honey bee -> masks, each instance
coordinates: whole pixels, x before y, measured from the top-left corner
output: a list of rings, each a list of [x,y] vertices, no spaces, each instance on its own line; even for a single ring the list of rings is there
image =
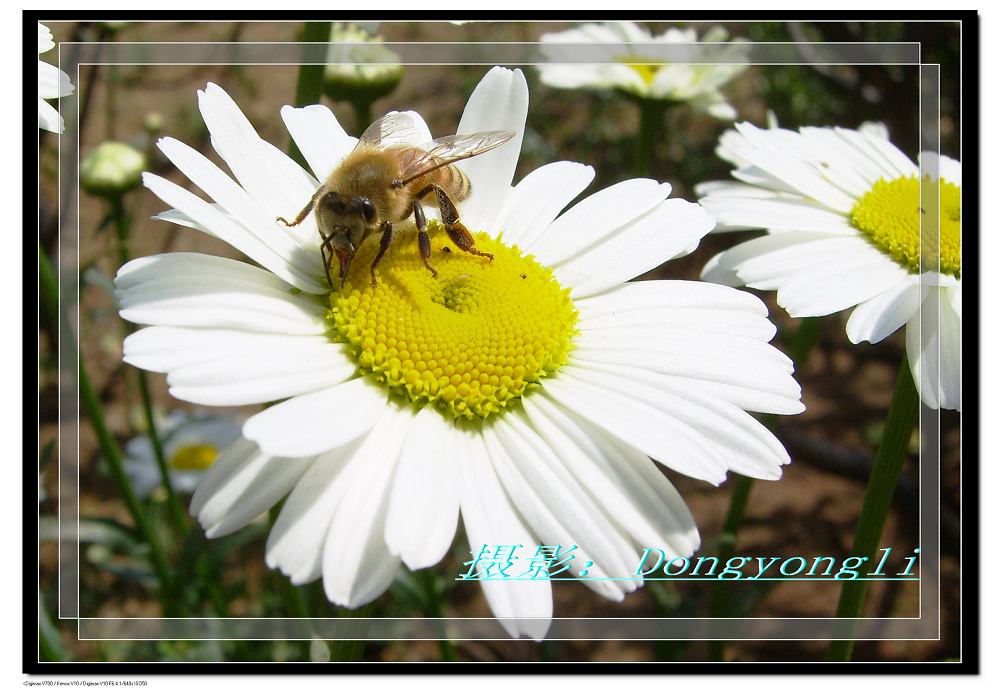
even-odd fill
[[[493,255],[478,250],[468,229],[461,223],[455,203],[466,199],[471,191],[470,181],[453,163],[493,150],[510,140],[516,133],[509,131],[493,131],[439,138],[422,147],[409,144],[417,130],[412,117],[403,112],[392,112],[371,124],[362,135],[355,148],[332,173],[293,220],[277,217],[287,228],[298,225],[315,209],[325,272],[332,287],[331,269],[334,257],[339,260],[339,280],[344,281],[356,252],[365,238],[377,231],[381,233],[379,248],[370,268],[372,286],[378,286],[374,270],[393,241],[393,224],[413,216],[418,231],[417,240],[421,260],[435,278],[437,273],[430,263],[431,250],[422,202],[436,205],[446,230],[453,243],[467,253],[492,259]]]

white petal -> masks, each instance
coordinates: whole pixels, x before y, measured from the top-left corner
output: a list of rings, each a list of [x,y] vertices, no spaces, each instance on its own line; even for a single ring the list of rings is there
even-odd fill
[[[66,96],[73,93],[74,89],[69,77],[65,72],[54,66],[39,60],[38,65],[38,97],[41,99],[52,99]]]
[[[274,212],[268,210],[201,154],[184,144],[171,138],[162,138],[157,143],[162,152],[193,182],[215,200],[230,219],[255,236],[265,246],[302,274],[321,284],[323,273],[321,258],[315,247],[307,248],[298,243],[298,238],[289,233],[286,227],[276,221]]]
[[[274,455],[297,457],[315,455],[350,442],[369,431],[385,408],[387,394],[361,377],[326,389],[295,397],[271,407],[247,420],[243,429],[244,436],[254,441],[265,451]]]
[[[509,130],[517,133],[511,140],[492,151],[460,162],[459,166],[467,175],[472,185],[471,197],[461,203],[461,213],[464,221],[471,229],[494,229],[494,221],[508,194],[521,148],[528,107],[528,91],[523,72],[494,66],[483,78],[470,96],[457,130],[461,134],[495,130]]]
[[[564,368],[555,376],[546,380],[544,384],[545,391],[568,410],[586,419],[593,425],[635,446],[659,462],[686,475],[718,484],[725,479],[726,463],[717,447],[691,428],[667,415],[656,404],[604,387],[595,385],[568,374]]]
[[[290,349],[320,349],[325,347],[340,351],[342,347],[331,342],[323,335],[308,336],[258,333],[234,330],[195,328],[181,328],[169,326],[154,326],[141,329],[126,337],[124,341],[124,361],[143,369],[158,372],[169,372],[183,367],[219,359],[229,355],[241,356],[248,353]]]
[[[807,139],[800,134],[782,129],[761,129],[749,123],[738,123],[735,128],[745,139],[745,146],[739,151],[740,156],[765,172],[797,190],[802,194],[834,210],[846,212],[853,208],[854,198],[848,195],[827,180],[821,158],[814,154]]]
[[[627,224],[589,249],[569,260],[556,266],[556,274],[560,282],[571,287],[574,298],[592,295],[624,282],[656,267],[688,249],[712,229],[715,222],[699,205],[678,199],[668,199],[649,212]]]
[[[638,562],[638,554],[559,461],[548,446],[518,414],[508,413],[483,431],[483,437],[498,476],[520,513],[543,543],[549,545],[576,546],[573,574],[578,572],[584,562],[593,561],[590,571],[594,577],[625,577],[632,571]],[[639,585],[633,581],[616,582],[591,587],[606,598],[619,601]]]
[[[748,476],[766,479],[779,479],[781,466],[789,462],[788,454],[769,430],[744,411],[718,398],[704,394],[697,388],[658,374],[631,367],[611,366],[584,370],[571,366],[564,367],[565,375],[583,380],[588,384],[655,407],[664,415],[700,434],[719,450],[727,468]]]
[[[961,318],[954,310],[945,290],[934,288],[923,302],[921,309],[908,323],[906,333],[907,355],[912,373],[923,403],[932,408],[952,409],[961,411]],[[938,319],[937,326],[933,325],[935,313]]]
[[[626,335],[589,331],[578,336],[571,360],[590,363],[639,367],[660,373],[723,383],[793,396],[798,390],[791,376],[792,362],[773,346],[754,339],[734,335],[726,337],[695,331],[677,331],[669,341],[637,341]]]
[[[382,146],[391,145],[406,145],[423,146],[428,144],[431,140],[431,133],[423,118],[416,111],[390,111],[385,115],[390,116],[402,115],[403,117],[390,120],[391,126],[385,121],[380,122],[378,140]]]
[[[42,99],[39,99],[38,126],[47,131],[59,134],[63,132],[65,127],[63,118],[55,107]]]
[[[392,486],[386,522],[385,543],[393,554],[399,556],[410,569],[417,570],[436,564],[445,556],[453,541],[457,526],[460,501],[459,468],[464,462],[457,449],[461,444],[461,438],[455,431],[455,426],[447,422],[434,408],[424,407],[416,416],[408,438],[402,449],[395,477]]]
[[[274,223],[275,217],[294,215],[304,206],[318,186],[318,182],[301,169],[292,159],[269,143],[262,140],[252,125],[229,95],[219,86],[209,83],[204,91],[198,94],[199,108],[211,135],[212,146],[225,162],[241,185],[263,210],[266,221]],[[286,237],[301,238],[288,230],[283,230]]]
[[[558,218],[532,248],[532,252],[545,264],[554,265],[567,260],[585,251],[652,210],[669,196],[671,188],[669,184],[662,184],[650,179],[630,179],[611,186],[587,197]]]
[[[812,155],[822,160],[823,164],[820,169],[820,174],[847,194],[857,199],[864,195],[876,181],[882,178],[894,178],[894,172],[887,171],[882,159],[866,141],[865,136],[857,131],[839,128],[803,127],[800,132]]]
[[[298,335],[323,334],[326,329],[324,319],[326,310],[320,302],[308,296],[292,294],[287,285],[270,273],[235,260],[195,253],[170,253],[135,259],[121,268],[116,279],[116,296],[123,318],[135,323],[195,327],[207,327]]]
[[[358,139],[348,135],[329,108],[318,104],[299,108],[285,105],[281,110],[281,116],[290,134],[318,180],[325,181],[340,162],[356,146]]]
[[[869,249],[863,249],[852,256],[832,257],[822,266],[799,270],[784,282],[778,289],[777,301],[792,317],[816,316],[827,315],[853,306],[880,294],[906,278],[908,272],[891,259]]]
[[[469,436],[468,460],[460,466],[462,518],[473,559],[484,545],[520,545],[528,551],[533,551],[535,540],[519,519],[497,478],[482,439],[477,436]],[[507,581],[503,580],[484,580],[479,582],[493,613],[507,632],[515,638],[525,635],[535,639],[542,639],[548,630],[552,616],[551,582],[542,580]]]
[[[264,454],[250,441],[241,439],[221,453],[219,458],[206,472],[193,496],[190,509],[205,529],[207,538],[216,538],[238,530],[271,507],[287,494],[312,462],[313,458],[277,458]]]
[[[314,294],[326,294],[329,287],[324,288],[326,282],[314,276],[314,271],[322,273],[321,262],[317,261],[319,269],[303,270],[301,266],[310,264],[302,255],[296,255],[294,264],[290,264],[288,260],[271,248],[253,233],[215,207],[173,183],[148,172],[143,174],[144,185],[166,203],[178,209],[199,226],[211,229],[213,235],[229,244],[300,290]],[[280,228],[275,231],[281,233]]]
[[[721,223],[729,227],[776,228],[839,235],[856,235],[856,231],[849,225],[845,216],[805,200],[798,200],[787,198],[738,197],[731,194],[712,194],[700,201],[707,211]]]
[[[775,336],[776,329],[766,316],[760,314],[755,305],[750,311],[744,308],[684,307],[660,306],[642,296],[637,297],[627,289],[641,283],[630,283],[600,295],[605,300],[603,307],[585,300],[576,303],[579,313],[577,326],[581,333],[595,332],[627,334],[637,340],[669,340],[672,331],[679,329],[704,331],[729,336],[736,335],[754,338],[767,342]]]
[[[674,556],[689,556],[699,546],[699,536],[693,517],[680,495],[646,455],[620,440],[615,444],[602,432],[574,418],[546,396],[524,398],[524,408],[535,428],[548,443],[559,458],[611,517],[628,531],[640,547],[660,547],[668,550]]]
[[[233,354],[173,370],[167,377],[171,395],[179,399],[199,404],[217,406],[235,406],[270,402],[317,391],[343,383],[356,373],[356,365],[335,345],[329,345],[303,347],[290,345],[282,349],[271,348],[254,353]]]
[[[51,50],[55,45],[51,31],[44,25],[39,22],[37,27],[38,35],[38,53],[40,54]]]
[[[883,159],[888,170],[895,170],[900,177],[913,176],[918,174],[918,170],[914,162],[887,139],[879,137],[871,133],[864,133],[865,138],[875,153]]]
[[[736,245],[712,258],[702,271],[702,280],[734,286],[745,284],[754,288],[770,290],[776,289],[790,275],[801,268],[820,264],[842,245],[842,240],[815,233],[798,231],[783,233],[771,233]]]
[[[938,163],[939,165],[939,177],[960,187],[962,180],[961,162],[946,156],[940,156]]]
[[[847,323],[846,329],[849,339],[856,344],[862,341],[876,343],[886,338],[908,322],[919,308],[926,290],[922,291],[918,281],[908,276],[894,286],[868,300],[861,303],[854,309]]]
[[[951,287],[947,290],[946,295],[952,309],[957,317],[961,320],[962,312],[962,294],[961,285],[960,282],[957,286]]]
[[[683,280],[652,280],[632,283],[574,301],[583,317],[611,316],[621,309],[635,310],[670,309],[711,309],[746,312],[765,317],[769,314],[764,303],[751,293],[704,282]]]
[[[573,162],[562,161],[545,165],[533,171],[515,186],[494,223],[495,227],[492,231],[502,233],[504,243],[518,246],[524,250],[534,253],[533,244],[550,226],[560,211],[587,187],[595,175],[592,167]]]
[[[334,512],[323,553],[323,584],[327,597],[334,603],[354,608],[373,600],[392,583],[400,561],[390,553],[384,542],[385,522],[391,481],[398,457],[414,419],[409,410],[390,407],[347,465],[344,493]]]
[[[266,560],[269,567],[281,570],[296,585],[316,580],[321,574],[325,539],[334,513],[344,493],[347,477],[344,473],[348,461],[363,442],[359,440],[320,455],[300,478],[285,502],[267,540]]]
[[[341,383],[355,374],[356,367],[340,345],[331,343],[323,336],[310,337],[257,334],[237,331],[196,329],[156,326],[140,330],[127,337],[124,344],[124,361],[139,368],[167,373],[172,395],[180,399],[207,405],[238,405],[268,402],[310,392]]]

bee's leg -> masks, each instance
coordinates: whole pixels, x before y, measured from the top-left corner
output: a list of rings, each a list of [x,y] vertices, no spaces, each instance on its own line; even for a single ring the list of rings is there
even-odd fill
[[[303,221],[313,208],[317,200],[324,190],[324,187],[320,187],[313,195],[305,206],[291,222],[281,216],[277,216],[276,220],[281,222],[287,227],[291,227],[296,226]]]
[[[330,235],[322,237],[321,250],[324,268],[328,282],[332,288],[333,286],[333,282],[331,274],[331,266],[334,256],[332,249],[332,242],[334,234],[331,233]]]
[[[426,268],[431,272],[433,277],[437,278],[437,272],[431,265],[429,261],[431,253],[430,243],[428,235],[426,231],[426,220],[422,206],[418,200],[414,200],[413,207],[413,213],[416,225],[418,229],[418,246],[421,259]]]
[[[464,225],[459,220],[459,214],[455,205],[446,192],[439,186],[435,184],[430,184],[417,195],[418,199],[433,191],[435,192],[442,221],[450,238],[462,250],[473,255],[486,257],[493,261],[493,255],[479,250],[475,246],[474,238]]]
[[[383,223],[382,230],[382,234],[379,245],[379,249],[370,267],[371,285],[373,288],[377,286],[377,281],[375,275],[375,268],[379,263],[392,242],[393,236],[393,227],[391,222],[387,220]]]

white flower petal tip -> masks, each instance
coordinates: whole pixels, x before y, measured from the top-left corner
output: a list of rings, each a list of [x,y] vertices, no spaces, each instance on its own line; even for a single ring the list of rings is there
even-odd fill
[[[675,198],[662,200],[647,212],[629,221],[572,257],[561,261],[555,266],[557,277],[572,288],[572,294],[576,299],[592,295],[621,284],[655,268],[667,261],[693,249],[715,225],[715,219],[698,204]],[[659,184],[657,194],[665,198],[671,188],[665,184]]]
[[[407,409],[400,409],[384,406],[382,415],[369,436],[361,443],[344,468],[343,495],[336,504],[325,540],[322,544],[322,569],[324,590],[329,600],[352,609],[370,602],[388,588],[400,567],[400,560],[391,554],[383,541],[390,488],[399,456],[413,423],[412,413]]]
[[[476,229],[492,229],[497,215],[509,193],[523,139],[528,107],[528,92],[527,83],[521,70],[494,67],[484,76],[469,98],[456,132],[461,134],[496,130],[507,130],[515,133],[513,138],[493,151],[462,161],[458,165],[473,183],[471,196],[462,203],[462,214],[467,224]]]
[[[357,144],[358,139],[349,135],[339,123],[331,110],[325,106],[316,104],[300,108],[285,105],[281,110],[281,116],[290,134],[309,165],[318,181],[325,181],[340,162]]]
[[[371,429],[386,404],[386,393],[360,378],[342,384],[296,397],[271,407],[247,420],[243,430],[244,436],[258,444],[269,455],[293,457],[316,455],[353,441]]]
[[[464,443],[463,450],[469,458],[460,467],[461,495],[461,515],[471,549],[496,544],[496,537],[503,537],[505,543],[533,547],[536,543],[532,535],[519,518],[498,479],[482,437],[463,434]],[[543,639],[548,630],[552,616],[552,593],[549,581],[516,581],[484,580],[479,582],[491,610],[506,631],[514,638],[525,636],[534,639]]]

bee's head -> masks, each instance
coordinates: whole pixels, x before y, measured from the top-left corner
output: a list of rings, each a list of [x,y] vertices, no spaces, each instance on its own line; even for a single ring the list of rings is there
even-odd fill
[[[333,252],[339,260],[341,281],[345,278],[355,253],[365,235],[365,231],[378,223],[377,210],[369,198],[361,196],[350,196],[331,191],[323,195],[317,203],[317,215],[319,231],[324,240],[329,239]]]

